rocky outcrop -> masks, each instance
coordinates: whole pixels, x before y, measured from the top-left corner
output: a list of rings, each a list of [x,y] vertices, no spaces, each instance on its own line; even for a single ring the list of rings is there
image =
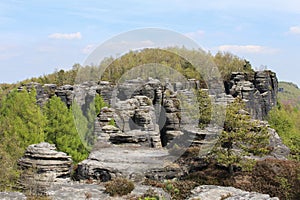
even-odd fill
[[[279,198],[275,197],[271,197],[267,194],[263,194],[254,192],[249,192],[234,188],[235,187],[226,187],[211,185],[204,185],[197,187],[191,191],[192,194],[189,200],[199,200],[197,199],[206,200],[257,200],[279,200]]]
[[[30,145],[27,149],[23,157],[19,159],[18,164],[22,170],[24,170],[21,176],[20,181],[21,188],[27,190],[34,191],[37,193],[43,193],[48,186],[55,182],[63,181],[67,181],[70,176],[70,172],[72,163],[71,157],[66,155],[65,153],[56,151],[56,146],[48,143],[42,142],[42,143]]]
[[[271,71],[266,70],[264,71],[258,71],[253,74],[248,74],[240,72],[236,72],[232,73],[231,77],[230,82],[225,84],[227,93],[235,97],[239,96],[240,97],[245,100],[247,107],[250,112],[251,116],[256,119],[262,120],[266,117],[268,113],[277,103],[278,80],[275,73]]]
[[[158,80],[150,78],[147,80],[139,79],[128,80],[117,87],[106,81],[94,82],[86,82],[72,86],[70,85],[66,85],[58,87],[54,84],[50,84],[40,85],[42,84],[32,82],[24,85],[19,88],[21,90],[25,88],[30,90],[34,87],[37,93],[37,102],[41,105],[45,104],[45,102],[54,95],[59,96],[69,107],[75,97],[77,103],[82,106],[88,106],[96,93],[100,94],[108,104],[113,104],[112,100],[116,97],[122,101],[124,101],[138,95],[146,96],[151,100],[153,105],[160,105],[164,104],[164,98],[163,94],[166,90],[175,91],[175,92],[194,89],[198,89],[200,86],[199,81],[192,79],[185,82],[179,82],[171,83],[167,82],[163,84]],[[233,72],[229,81],[225,81],[225,91],[221,91],[217,92],[217,96],[224,92],[228,95],[232,95],[234,98],[238,96],[244,99],[251,115],[256,119],[261,120],[265,118],[270,110],[276,105],[277,101],[278,81],[275,73],[266,69],[265,71],[258,71],[251,74],[240,72]],[[156,114],[160,112],[160,111],[157,107]]]

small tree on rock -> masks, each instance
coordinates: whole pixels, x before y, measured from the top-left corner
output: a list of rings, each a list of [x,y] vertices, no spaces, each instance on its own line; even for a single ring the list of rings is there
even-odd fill
[[[226,110],[226,117],[224,125],[224,129],[221,134],[214,148],[213,152],[216,159],[218,163],[228,168],[229,172],[232,173],[233,171],[233,166],[242,166],[243,157],[249,155],[262,155],[268,153],[269,136],[268,132],[267,127],[261,125],[256,121],[252,120],[251,117],[243,112],[245,107],[244,103],[241,98],[237,98],[234,102],[229,105]]]

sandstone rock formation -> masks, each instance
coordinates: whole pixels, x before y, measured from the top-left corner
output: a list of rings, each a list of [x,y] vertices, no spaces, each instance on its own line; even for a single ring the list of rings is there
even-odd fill
[[[252,117],[256,119],[262,120],[266,117],[268,113],[277,103],[278,80],[275,73],[271,71],[266,70],[264,71],[258,71],[253,74],[249,74],[238,72],[232,73],[231,77],[230,82],[225,84],[225,88],[227,93],[233,95],[234,97],[238,96],[245,100],[249,111]]]
[[[279,200],[279,198],[275,197],[271,198],[268,194],[264,194],[253,192],[249,192],[234,188],[235,187],[226,187],[211,185],[203,185],[198,187],[197,187],[191,192],[192,194],[189,200],[199,200],[197,199],[206,200],[259,200]]]
[[[41,105],[45,104],[45,102],[54,95],[59,96],[69,107],[75,97],[77,103],[83,107],[89,105],[96,93],[100,94],[109,105],[114,103],[110,101],[114,98],[113,92],[117,93],[116,97],[122,101],[129,99],[134,96],[141,95],[147,96],[151,100],[153,105],[160,105],[165,104],[163,95],[166,90],[177,91],[191,90],[192,88],[196,89],[200,87],[199,81],[192,79],[183,83],[171,83],[167,82],[163,85],[159,80],[149,78],[149,80],[147,81],[140,79],[129,80],[117,87],[106,81],[94,82],[86,82],[72,86],[66,85],[58,87],[54,84],[48,84],[42,85],[38,83],[31,83],[23,85],[19,89],[21,90],[25,88],[29,90],[34,87],[37,92],[37,102]],[[257,71],[252,74],[248,74],[240,72],[233,72],[229,82],[224,82],[226,94],[235,97],[239,96],[245,100],[251,115],[256,119],[261,120],[265,118],[270,110],[276,105],[277,101],[278,81],[275,73],[266,69],[265,71]],[[223,94],[222,92],[218,92],[217,95]],[[156,112],[160,112],[160,110],[156,108]]]
[[[56,146],[48,143],[42,142],[42,143],[30,145],[27,149],[23,157],[19,159],[18,164],[24,171],[21,176],[20,183],[21,187],[26,190],[34,191],[36,193],[43,193],[48,186],[55,182],[63,181],[67,181],[70,176],[70,172],[72,163],[71,157],[66,155],[65,153],[56,151]]]

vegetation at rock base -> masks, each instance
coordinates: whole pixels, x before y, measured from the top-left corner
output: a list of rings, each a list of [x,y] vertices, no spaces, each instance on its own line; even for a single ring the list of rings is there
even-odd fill
[[[273,108],[269,113],[268,118],[269,124],[270,122],[271,127],[275,129],[283,141],[283,143],[289,147],[291,151],[290,154],[290,158],[294,160],[300,161],[300,103],[299,99],[300,95],[300,89],[295,84],[291,83],[284,82],[280,82],[279,85],[280,90],[278,94],[279,101],[277,107]]]
[[[265,194],[268,194],[273,197],[279,197],[279,199],[283,199],[298,200],[300,196],[300,187],[298,187],[300,182],[300,163],[295,161],[286,160],[266,159],[267,160],[257,161],[252,170],[253,171],[236,171],[232,174],[225,168],[221,166],[214,161],[209,162],[204,166],[202,162],[201,170],[197,170],[192,172],[186,177],[182,180],[189,181],[198,186],[201,185],[209,185],[230,186],[244,190],[248,191],[257,192]],[[191,161],[190,165],[195,165],[195,162]],[[195,167],[201,167],[196,165]]]
[[[131,181],[127,179],[123,178],[116,178],[111,181],[105,184],[105,192],[109,193],[111,197],[112,196],[121,196],[129,194],[130,192],[134,190],[134,183]]]
[[[36,103],[35,97],[37,93],[33,90],[30,92],[13,90],[1,100],[0,105],[0,158],[1,160],[0,165],[1,169],[0,178],[0,189],[3,190],[13,188],[19,176],[19,172],[17,169],[17,161],[23,154],[25,149],[29,144],[38,143],[44,140],[44,132],[46,120],[40,108]]]
[[[197,185],[197,183],[193,181],[183,180],[179,180],[169,181],[171,180],[163,181],[158,181],[154,180],[146,179],[144,183],[144,184],[152,186],[157,187],[164,189],[165,192],[169,193],[174,200],[182,200],[187,198],[188,197],[189,197],[191,190],[194,189]]]
[[[274,128],[277,132],[283,141],[283,143],[289,147],[291,152],[290,153],[290,158],[295,160],[300,161],[300,124],[299,126],[300,120],[300,112],[297,108],[293,108],[289,105],[286,105],[278,104],[278,106],[274,108],[269,112],[268,116],[268,120],[272,128]]]

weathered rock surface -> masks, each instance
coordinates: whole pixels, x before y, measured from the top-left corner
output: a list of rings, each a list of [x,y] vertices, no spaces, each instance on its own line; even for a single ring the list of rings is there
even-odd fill
[[[182,172],[175,165],[171,170],[169,165],[172,158],[169,154],[167,150],[163,149],[151,148],[144,148],[137,146],[111,146],[102,148],[92,151],[88,158],[78,164],[78,178],[82,180],[89,179],[94,179],[103,181],[107,181],[114,177],[126,177],[138,181],[142,181],[147,173],[150,177],[152,172],[156,174],[152,176],[160,177],[161,179],[166,178],[169,176],[180,176]],[[166,170],[165,167],[169,167],[170,170]],[[173,175],[170,175],[170,171],[173,171]]]
[[[31,145],[27,148],[23,158],[19,159],[18,164],[24,171],[21,176],[20,180],[20,184],[23,189],[28,190],[36,190],[36,193],[42,193],[51,183],[61,181],[67,181],[70,176],[70,172],[72,163],[71,157],[66,155],[65,153],[56,151],[56,146],[45,142]]]
[[[27,199],[25,195],[23,193],[17,192],[0,192],[0,199],[3,200],[25,200]]]
[[[120,197],[110,197],[109,194],[105,193],[105,188],[103,184],[89,184],[77,183],[73,182],[75,183],[63,184],[56,184],[52,186],[52,187],[48,189],[47,194],[51,199],[56,200],[87,200],[85,199],[96,200],[102,199],[109,200],[116,200],[129,199],[130,197],[143,195],[145,193],[150,189],[157,193],[161,198],[162,199],[171,200],[171,199],[170,195],[165,192],[160,188],[157,188],[143,185],[135,184],[135,188],[130,194]]]
[[[257,200],[279,200],[279,198],[275,197],[271,197],[267,194],[263,194],[254,192],[249,192],[234,188],[235,187],[226,187],[211,185],[204,185],[197,187],[193,190],[192,189],[192,194],[189,200],[199,200],[197,199],[206,200]]]
[[[277,159],[286,159],[288,156],[290,152],[290,150],[287,146],[283,144],[282,140],[278,134],[274,129],[268,128],[268,131],[270,135],[270,146],[272,150],[270,154],[270,156],[271,156]]]
[[[270,110],[277,104],[278,81],[275,73],[271,71],[266,70],[264,71],[258,71],[251,75],[244,73],[240,72],[236,72],[232,73],[230,82],[226,84],[225,83],[227,92],[235,97],[238,96],[245,100],[250,113],[253,118],[261,120],[265,118]]]

